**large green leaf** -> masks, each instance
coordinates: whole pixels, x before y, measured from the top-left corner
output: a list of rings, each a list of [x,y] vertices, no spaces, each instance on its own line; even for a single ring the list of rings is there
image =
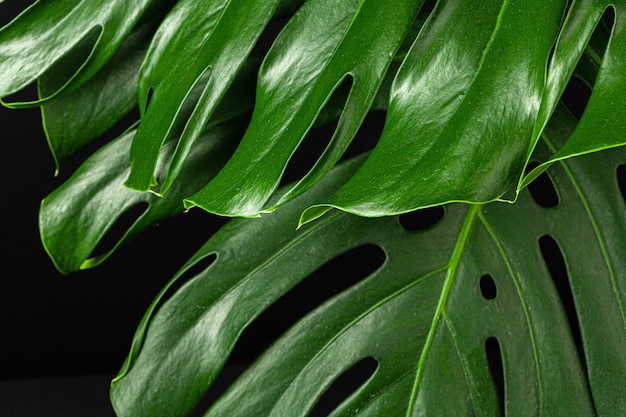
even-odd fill
[[[207,412],[206,416],[306,416],[335,380],[363,358],[373,358],[378,365],[374,374],[331,415],[390,416],[426,416],[499,415],[502,406],[510,416],[614,416],[626,413],[622,379],[626,373],[626,281],[625,241],[626,203],[618,188],[616,169],[626,161],[623,149],[589,155],[557,164],[549,172],[559,199],[556,207],[543,208],[524,189],[515,204],[447,205],[443,219],[432,227],[415,232],[407,232],[394,216],[371,220],[337,212],[294,231],[301,210],[343,184],[362,161],[354,161],[329,174],[322,182],[272,215],[263,218],[232,221],[204,245],[155,300],[140,325],[127,361],[112,386],[112,401],[120,416],[184,416],[194,407],[218,375],[242,331],[267,308],[323,264],[353,248],[371,244],[381,247],[387,257],[383,265],[369,276],[313,310],[272,345]],[[544,235],[553,238],[562,252],[577,318],[569,320],[538,243]],[[573,129],[574,122],[566,112],[559,112],[545,135],[547,145],[538,149],[538,161],[562,145]],[[504,377],[504,403],[500,406],[487,358],[486,341],[495,338],[501,352]],[[190,278],[185,274],[204,258],[216,255],[213,264]],[[496,290],[492,296],[485,296],[480,287],[483,279],[493,280]],[[580,332],[584,358],[578,354],[573,334]],[[180,284],[180,289],[170,295],[168,288]]]
[[[57,94],[71,82],[74,87],[79,86],[94,75],[111,58],[138,21],[151,8],[156,9],[164,7],[169,0],[139,0],[131,2],[124,0],[48,0],[38,1],[23,12],[15,19],[0,30],[0,99],[24,88],[46,73],[50,74],[49,93],[39,101],[45,101]],[[11,106],[30,105],[34,103],[11,103]]]
[[[369,159],[347,184],[328,200],[324,206],[313,208],[304,215],[304,221],[311,220],[333,207],[361,215],[376,216],[400,213],[452,201],[486,202],[501,197],[519,174],[525,160],[545,83],[546,62],[551,48],[557,35],[566,1],[532,3],[512,0],[475,2],[453,1],[439,2],[420,34],[394,80],[386,124],[378,144]],[[528,22],[533,22],[533,31],[527,31]]]
[[[278,186],[283,172],[290,158],[337,87],[348,78],[352,81],[350,93],[334,136],[317,165],[303,181],[277,204],[282,204],[313,185],[337,162],[350,143],[370,108],[386,72],[417,14],[423,0],[406,0],[391,2],[384,0],[341,0],[311,0],[306,2],[289,21],[268,54],[260,70],[255,109],[251,123],[239,147],[229,162],[213,181],[186,202],[187,207],[199,206],[208,211],[222,215],[257,216],[260,211],[276,208],[267,206],[269,199]]]

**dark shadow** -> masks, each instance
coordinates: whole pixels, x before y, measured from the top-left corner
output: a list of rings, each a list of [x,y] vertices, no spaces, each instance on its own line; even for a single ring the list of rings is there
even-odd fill
[[[404,230],[410,232],[415,232],[426,229],[433,226],[443,219],[445,214],[445,210],[443,206],[435,206],[400,215],[398,218],[399,223]]]

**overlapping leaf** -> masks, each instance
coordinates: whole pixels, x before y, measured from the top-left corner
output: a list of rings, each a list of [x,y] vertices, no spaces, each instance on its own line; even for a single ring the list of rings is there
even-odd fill
[[[113,253],[123,242],[127,241],[149,225],[163,218],[175,215],[183,211],[182,201],[203,187],[226,162],[241,139],[253,105],[251,96],[246,93],[253,89],[260,61],[256,54],[248,59],[219,105],[189,156],[179,182],[162,198],[150,193],[139,193],[122,186],[129,173],[129,148],[136,130],[132,130],[111,143],[106,145],[85,161],[71,178],[43,200],[39,218],[41,238],[48,253],[59,270],[67,274],[82,268],[95,267]],[[112,228],[117,227],[117,220],[134,207],[142,204],[148,204],[145,214],[121,233],[123,237],[104,253],[94,255],[93,251]],[[326,105],[325,111],[315,122],[323,124],[336,120],[341,111],[340,101]],[[384,109],[386,105],[386,97],[391,79],[387,77],[384,82],[384,86],[376,97],[373,108]],[[175,145],[171,141],[163,149],[157,172],[163,173]],[[201,88],[195,88],[179,113],[190,114],[201,92]],[[171,131],[180,133],[184,127],[178,124]]]
[[[336,163],[351,141],[368,111],[385,74],[419,10],[422,0],[406,0],[391,2],[380,0],[361,1],[310,0],[291,18],[268,54],[260,70],[255,109],[251,123],[234,156],[212,182],[187,201],[187,207],[199,206],[210,212],[225,215],[257,216],[260,211],[274,209],[266,205],[280,182],[281,176],[289,160],[333,92],[343,82],[351,78],[351,90],[335,134],[324,154],[309,174],[290,194],[276,204],[281,204],[314,184]]]
[[[593,91],[581,120],[573,134],[562,148],[548,160],[541,163],[520,182],[520,187],[526,186],[555,161],[626,144],[626,115],[624,111],[626,106],[626,33],[624,22],[626,15],[626,1],[617,1],[586,0],[574,2],[563,27],[551,62],[546,91],[535,132],[534,140],[538,141],[542,130],[548,120],[568,82],[580,57],[586,48],[600,69],[595,80],[587,80],[594,83]],[[614,24],[605,52],[594,49],[594,44],[588,44],[596,26],[606,24],[600,20],[608,7],[613,7]]]
[[[334,206],[358,215],[375,216],[404,213],[415,209],[453,201],[485,202],[501,197],[518,175],[526,156],[545,83],[546,60],[558,32],[566,1],[532,3],[512,0],[474,3],[459,1],[439,2],[400,69],[393,84],[385,129],[371,157],[347,184],[328,200],[326,205],[309,210],[302,219],[307,222]],[[534,22],[532,31],[528,31],[528,22]]]
[[[280,0],[257,0],[252,2],[243,0],[183,0],[178,3],[162,23],[153,40],[141,70],[139,85],[140,109],[145,109],[150,94],[150,102],[131,148],[131,171],[126,183],[130,188],[147,191],[154,182],[154,171],[161,148],[166,140],[171,137],[171,129],[181,118],[180,109],[194,87],[198,86],[203,90],[199,100],[188,120],[182,120],[186,125],[169,165],[167,172],[159,191],[164,194],[179,173],[194,143],[230,84],[241,67],[276,10]]]
[[[216,260],[170,296],[166,288],[150,309],[139,328],[129,358],[112,387],[112,399],[119,416],[187,415],[217,376],[243,329],[279,298],[324,263],[353,248],[372,243],[383,249],[387,259],[376,272],[319,306],[287,332],[242,375],[205,415],[306,416],[333,381],[363,358],[374,358],[379,365],[373,375],[338,407],[332,415],[387,416],[422,415],[500,415],[497,392],[489,370],[485,345],[487,339],[496,338],[502,354],[505,390],[503,407],[508,415],[622,415],[626,410],[622,380],[626,371],[625,262],[626,203],[619,192],[615,170],[626,161],[623,150],[588,155],[554,167],[550,172],[559,200],[556,208],[542,208],[523,190],[516,204],[449,205],[442,220],[430,229],[407,233],[394,217],[366,219],[338,212],[294,231],[301,209],[330,193],[348,179],[361,161],[355,161],[328,175],[321,183],[271,216],[233,221],[207,242],[172,281],[170,287],[201,259],[216,254]],[[585,357],[579,358],[563,305],[540,250],[539,241],[544,235],[553,237],[562,251],[576,308]],[[573,129],[564,112],[545,136],[553,152]],[[489,276],[497,287],[494,297],[485,297],[480,290],[481,277]]]
[[[139,68],[143,60],[150,38],[154,34],[155,22],[151,21],[133,30],[109,62],[92,78],[83,85],[70,93],[61,96],[42,106],[42,119],[49,145],[58,168],[66,162],[86,145],[106,132],[137,106],[137,79]],[[56,87],[53,80],[49,87],[49,77],[44,74],[39,80],[39,96],[44,97],[54,94]]]
[[[243,67],[208,124],[198,143],[189,157],[180,182],[162,199],[151,193],[140,193],[122,186],[129,173],[129,152],[136,130],[132,130],[105,146],[85,161],[71,178],[42,201],[39,218],[40,233],[45,248],[59,270],[66,273],[97,265],[115,251],[117,247],[156,221],[180,213],[183,209],[182,200],[195,192],[208,182],[230,157],[241,137],[252,107],[252,97],[244,93],[254,86],[255,75],[261,61],[253,56]],[[123,237],[106,252],[93,257],[93,252],[106,233],[115,225],[117,219],[130,209],[143,203],[149,204],[144,213],[123,233]],[[163,171],[173,151],[174,143],[169,143],[164,149],[158,169]],[[180,112],[190,114],[195,100],[191,99]],[[201,93],[196,89],[190,95],[197,98]],[[173,129],[180,133],[182,126]]]
[[[169,0],[141,0],[130,2],[123,0],[91,1],[46,0],[37,2],[28,8],[0,31],[0,98],[4,98],[11,94],[21,90],[45,74],[49,74],[48,88],[49,95],[40,99],[45,101],[65,88],[70,81],[77,87],[93,76],[111,58],[138,21],[147,12],[165,7]],[[11,103],[16,107],[25,103]]]

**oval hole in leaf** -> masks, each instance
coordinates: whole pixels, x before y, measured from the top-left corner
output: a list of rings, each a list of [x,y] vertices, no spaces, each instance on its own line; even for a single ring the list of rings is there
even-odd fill
[[[544,208],[553,208],[557,206],[559,202],[558,194],[552,181],[547,172],[543,172],[534,180],[528,185],[529,192],[534,201],[540,206]],[[532,171],[538,164],[535,162],[531,162],[528,166],[528,172]]]
[[[342,401],[348,397],[371,378],[379,366],[378,361],[370,357],[366,357],[355,364],[334,381],[332,385],[325,391],[316,404],[308,417],[324,417],[329,415]]]
[[[109,227],[105,234],[101,237],[89,258],[96,258],[107,253],[116,246],[128,230],[144,213],[149,207],[149,203],[145,202],[141,202],[126,209],[115,221],[113,225]]]
[[[505,416],[505,384],[502,356],[500,346],[498,341],[495,337],[491,337],[486,340],[485,348],[489,370],[495,385],[497,391],[500,410],[500,415]]]
[[[578,350],[579,356],[585,370],[586,370],[585,356],[583,351],[581,333],[572,290],[570,286],[566,264],[562,253],[556,240],[552,237],[548,235],[544,235],[539,240],[540,249],[545,262],[557,290],[567,317],[575,344]]]
[[[618,184],[622,197],[625,203],[626,201],[626,165],[621,164],[623,165],[619,165],[616,171],[617,178]]]
[[[439,222],[445,214],[445,210],[443,206],[435,206],[400,215],[398,218],[399,223],[405,231],[412,232],[416,232],[433,226]]]
[[[193,412],[187,417],[202,417],[210,407],[230,386],[241,373],[245,370],[244,366],[233,364],[231,364],[229,359],[218,376],[213,382],[211,386],[199,403],[195,407]]]
[[[484,274],[480,279],[480,290],[483,297],[487,300],[492,300],[496,298],[497,294],[497,289],[494,279],[488,274]]]
[[[328,121],[333,122],[322,124],[313,128],[308,133],[291,156],[282,176],[281,182],[281,186],[288,184],[300,179],[306,175],[315,164],[329,144],[337,127],[340,114],[344,107],[354,79],[348,75],[343,80],[335,89],[325,105],[321,110],[317,118],[317,123]]]
[[[386,114],[386,112],[381,110],[373,110],[368,113],[354,138],[340,159],[341,162],[371,150],[375,147],[379,140],[383,130]]]
[[[327,300],[359,282],[378,269],[384,263],[386,256],[383,250],[375,245],[369,244],[352,249],[329,261],[291,289],[255,319],[253,323],[244,330],[232,353],[236,363],[248,363],[260,353],[279,336],[301,318]]]

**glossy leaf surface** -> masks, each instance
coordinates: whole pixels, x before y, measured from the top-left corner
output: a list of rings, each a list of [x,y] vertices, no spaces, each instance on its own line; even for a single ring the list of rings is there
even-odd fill
[[[182,199],[197,190],[209,180],[232,153],[241,134],[241,118],[228,124],[220,125],[204,134],[201,143],[191,155],[185,170],[181,175],[184,181],[172,189],[167,197],[162,198],[150,193],[140,193],[122,186],[129,172],[128,153],[135,130],[131,131],[107,145],[90,157],[71,178],[42,201],[39,219],[39,225],[43,244],[58,269],[65,273],[96,266],[112,254],[118,246],[157,221],[183,212]],[[106,252],[94,254],[94,250],[105,235],[114,227],[116,221],[124,213],[143,203],[148,205],[145,210],[124,232],[122,237]],[[164,157],[171,155],[172,147],[165,147]]]
[[[142,16],[150,6],[163,7],[167,4],[166,0],[139,0],[131,2],[121,0],[91,1],[46,0],[36,2],[0,31],[0,97],[3,98],[24,88],[49,71],[58,75],[49,85],[50,93],[40,100],[45,100],[55,95],[71,81],[75,86],[79,86],[94,75],[112,56]],[[17,107],[21,103],[11,103]]]
[[[154,32],[154,22],[149,22],[136,29],[129,35],[109,62],[92,78],[79,88],[42,106],[42,119],[49,145],[57,165],[57,169],[66,162],[86,145],[106,132],[137,106],[137,76],[147,48],[147,43]],[[56,88],[54,78],[43,75],[39,81],[39,96],[44,97],[54,94]]]
[[[324,154],[309,176],[291,192],[296,195],[309,187],[322,177],[338,160],[350,143],[370,108],[388,67],[406,35],[421,5],[421,0],[406,0],[391,2],[380,0],[359,1],[313,0],[305,3],[287,24],[265,59],[260,71],[255,110],[251,123],[239,147],[229,162],[213,181],[186,202],[187,207],[199,206],[208,211],[222,215],[257,216],[260,211],[274,209],[268,206],[268,201],[278,185],[289,160],[333,92],[346,79],[351,80],[351,90],[334,136]]]
[[[362,358],[373,358],[379,364],[372,377],[340,404],[332,415],[386,416],[423,415],[499,415],[502,409],[509,415],[621,415],[626,409],[621,393],[626,363],[626,331],[624,310],[626,265],[623,235],[626,230],[626,204],[619,194],[615,172],[626,156],[622,150],[585,156],[551,168],[550,175],[559,198],[557,207],[546,209],[535,202],[526,189],[515,204],[449,205],[441,222],[418,232],[406,232],[395,217],[367,219],[336,212],[297,231],[293,229],[302,208],[338,188],[356,167],[348,165],[326,177],[320,184],[271,216],[231,222],[208,242],[172,280],[187,279],[171,296],[165,289],[150,309],[139,328],[129,358],[112,387],[112,400],[120,416],[185,415],[200,399],[217,376],[243,329],[291,288],[328,261],[353,248],[368,244],[380,246],[387,259],[377,271],[314,309],[271,346],[204,415],[246,415],[306,416],[330,384]],[[567,266],[567,280],[575,305],[575,321],[567,315],[550,266],[544,261],[539,242],[546,235],[556,240]],[[500,401],[489,364],[485,341],[495,338],[501,351],[505,393]],[[573,127],[564,115],[558,128],[550,133],[549,149],[556,151]],[[184,272],[213,253],[217,259],[203,271],[189,278]],[[481,278],[487,275],[494,281],[495,293],[487,297],[481,289]],[[584,348],[584,359],[579,357],[573,336],[579,330]],[[571,233],[571,224],[577,224],[576,234]]]
[[[575,67],[584,50],[588,52],[599,67],[597,79],[593,80],[593,91],[582,118],[573,134],[559,151],[537,167],[521,181],[520,186],[524,187],[556,161],[596,151],[626,144],[626,118],[624,112],[626,104],[626,33],[624,22],[626,15],[626,1],[616,1],[586,0],[574,2],[563,28],[550,65],[548,84],[536,130],[536,136],[541,132],[565,88],[570,76],[574,73]],[[596,25],[606,25],[601,19],[608,8],[612,8],[614,24],[605,51],[599,51],[589,42]]]
[[[61,272],[66,273],[95,266],[103,261],[115,251],[118,246],[158,220],[183,212],[182,200],[195,192],[210,180],[231,155],[240,139],[248,119],[252,103],[250,98],[241,93],[251,88],[259,63],[258,59],[251,58],[245,64],[217,109],[190,155],[180,182],[163,198],[151,193],[140,193],[126,188],[123,184],[128,175],[130,164],[129,150],[136,130],[132,130],[103,147],[83,163],[74,175],[42,201],[39,218],[40,232],[43,244],[54,263]],[[93,252],[103,238],[115,225],[117,219],[132,208],[147,203],[146,211],[121,233],[121,238],[103,253],[94,256]],[[160,155],[163,159],[158,168],[162,173],[166,168],[166,162],[174,150],[174,142],[169,142]],[[180,112],[189,114],[192,110],[196,100],[191,99]],[[197,89],[190,94],[197,98],[200,93]],[[183,127],[177,126],[176,130],[179,134]]]
[[[152,184],[156,160],[163,144],[170,136],[170,132],[180,114],[180,108],[194,87],[200,87],[202,94],[188,120],[183,120],[185,127],[159,192],[164,193],[181,170],[189,151],[236,74],[245,61],[276,9],[279,0],[260,0],[252,2],[239,0],[204,1],[184,0],[178,3],[162,23],[153,40],[141,70],[139,85],[139,99],[142,110],[148,105],[148,97],[151,93],[150,104],[146,110],[131,150],[131,172],[126,184],[133,189],[147,191]]]
[[[520,1],[499,1],[473,2],[452,1],[438,3],[394,80],[386,124],[379,143],[368,160],[352,179],[329,200],[326,207],[336,207],[349,212],[367,216],[395,214],[452,201],[486,202],[502,196],[514,180],[525,159],[545,82],[545,63],[558,30],[565,2],[543,2],[536,4]],[[304,215],[304,222],[315,217],[326,209],[315,208]],[[532,31],[525,31],[531,21],[535,23]]]

